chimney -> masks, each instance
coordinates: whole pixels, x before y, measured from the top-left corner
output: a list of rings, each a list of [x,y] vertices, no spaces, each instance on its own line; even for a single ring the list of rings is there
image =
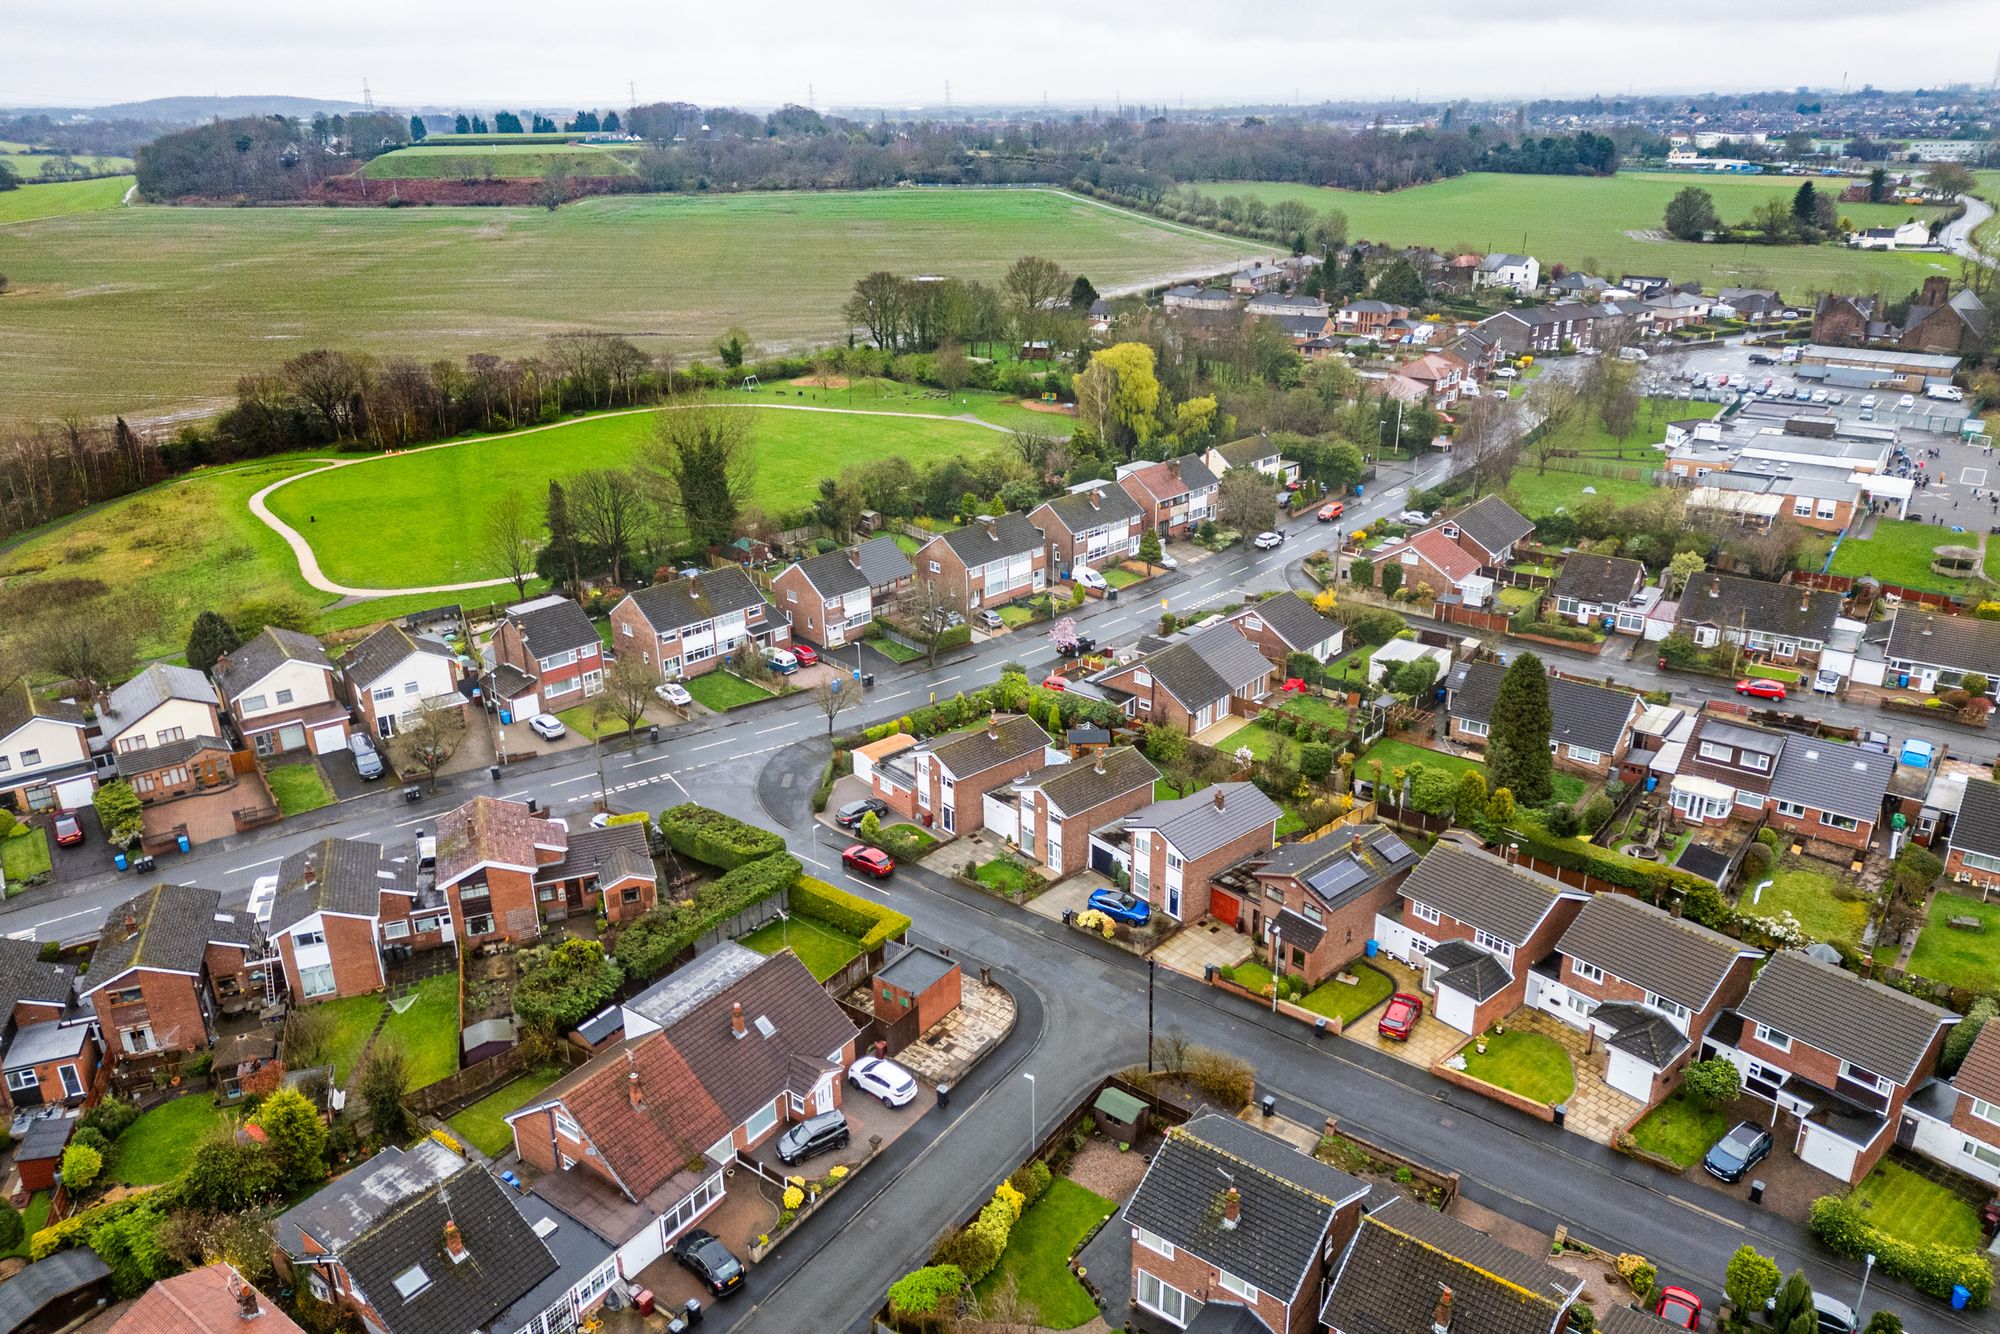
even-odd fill
[[[1720,593],[1719,586],[1719,579],[1712,578],[1708,590],[1708,596],[1712,599],[1719,598]]]
[[[232,1277],[230,1285],[233,1298],[237,1305],[237,1311],[239,1319],[248,1320],[259,1318],[263,1314],[257,1290],[238,1277]]]
[[[640,1078],[637,1070],[628,1070],[628,1095],[631,1106],[635,1111],[644,1110],[644,1099],[640,1084]]]
[[[1221,1226],[1225,1229],[1233,1230],[1239,1224],[1241,1215],[1240,1194],[1236,1187],[1232,1186],[1224,1190]]]
[[[987,734],[990,739],[997,740],[999,736],[999,725],[1000,721],[998,711],[989,711],[989,716]]]
[[[1090,502],[1094,510],[1100,508],[1103,502],[1105,493],[1101,487],[1093,490],[1090,494]]]
[[[136,931],[137,925],[136,914],[128,914],[125,920],[125,929],[129,932]]]
[[[1451,1287],[1440,1284],[1437,1302],[1433,1315],[1432,1334],[1445,1334],[1449,1330],[1452,1317],[1454,1296]]]
[[[1167,461],[1167,468],[1171,476],[1178,481],[1181,475],[1180,459],[1176,458]]]
[[[847,549],[847,554],[851,564],[854,568],[859,569],[861,565],[858,548],[858,546]]]
[[[732,1002],[731,1023],[732,1033],[735,1038],[741,1039],[747,1036],[747,1027],[742,1007],[740,1002]]]
[[[315,883],[317,878],[317,869],[316,862],[309,857],[303,868],[303,878],[306,884],[310,885]]]
[[[1351,833],[1350,842],[1350,850],[1358,855],[1362,850],[1363,843],[1362,834],[1357,830]]]
[[[1927,613],[1921,632],[1922,635],[1929,636],[1934,633],[1933,629],[1935,616]]]
[[[1213,799],[1214,806],[1217,811],[1224,810],[1225,800],[1224,786],[1219,784],[1215,787]]]
[[[1810,609],[1810,587],[1803,587],[1801,594],[1801,599],[1799,609],[1801,613],[1807,613]]]
[[[979,522],[985,526],[989,539],[996,542],[999,540],[997,530],[997,520],[995,516],[985,515],[979,515]]]
[[[448,1255],[454,1264],[463,1263],[469,1256],[456,1221],[447,1218],[444,1227],[444,1239]]]

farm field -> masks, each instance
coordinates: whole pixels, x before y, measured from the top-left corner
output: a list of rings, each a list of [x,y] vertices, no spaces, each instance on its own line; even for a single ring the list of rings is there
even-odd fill
[[[43,217],[7,229],[8,317],[0,336],[0,403],[6,416],[34,419],[119,412],[139,418],[216,404],[242,376],[318,344],[381,356],[456,357],[475,352],[526,354],[547,334],[581,330],[620,331],[648,353],[706,351],[720,332],[738,325],[764,350],[845,337],[840,308],[856,279],[878,269],[996,279],[1021,254],[1044,253],[1106,290],[1268,252],[1268,245],[1200,235],[1050,191],[1025,189],[594,198],[560,208],[264,209],[139,208]],[[0,198],[0,222],[42,192],[71,186],[33,187]],[[83,190],[124,189],[103,181],[83,183]]]
[[[479,536],[496,497],[511,490],[538,514],[550,480],[592,468],[628,465],[653,428],[653,413],[645,412],[580,420],[557,428],[375,458],[289,484],[267,499],[273,513],[312,541],[326,575],[338,583],[367,588],[412,587],[500,576],[482,553]],[[757,466],[751,501],[773,512],[811,502],[818,478],[850,463],[899,453],[913,462],[990,450],[1005,443],[1003,434],[967,423],[824,412],[754,411]],[[380,534],[397,534],[393,544],[379,541]]]
[[[1287,183],[1229,182],[1201,184],[1203,194],[1253,196],[1268,203],[1294,198],[1319,211],[1337,207],[1347,213],[1351,238],[1478,251],[1511,250],[1535,254],[1546,268],[1554,262],[1609,273],[1656,273],[1723,286],[1774,286],[1794,300],[1828,290],[1911,291],[1930,273],[1958,274],[1957,258],[1944,254],[1861,252],[1839,247],[1781,247],[1714,245],[1635,237],[1629,233],[1658,233],[1666,203],[1685,185],[1709,190],[1724,221],[1739,222],[1773,194],[1788,198],[1800,185],[1800,178],[1699,176],[1689,173],[1627,172],[1610,179],[1477,173],[1391,193],[1354,192]],[[1898,205],[1842,204],[1839,212],[1858,226],[1884,226],[1937,212]],[[1838,192],[1847,182],[1831,177],[1823,183]]]
[[[547,142],[464,144],[426,142],[386,153],[369,161],[360,174],[369,179],[463,179],[540,177],[557,163],[573,175],[610,176],[630,174],[633,169],[629,158],[611,147],[558,141]]]
[[[0,226],[37,221],[118,208],[124,196],[135,181],[131,176],[118,176],[79,181],[24,185],[19,189],[0,193]],[[9,233],[9,265],[10,301],[33,294],[12,258],[11,246],[16,234]]]

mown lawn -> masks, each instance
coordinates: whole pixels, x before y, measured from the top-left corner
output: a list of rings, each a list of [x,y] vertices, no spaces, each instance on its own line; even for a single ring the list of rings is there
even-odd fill
[[[824,982],[861,953],[859,938],[795,912],[785,920],[774,919],[741,938],[739,943],[761,954],[771,955],[786,947],[791,948],[819,981]]]
[[[592,705],[584,704],[561,712],[556,715],[566,726],[584,736],[593,739],[608,739],[625,736],[628,730],[623,719],[607,713],[600,722],[594,716]],[[647,726],[647,722],[643,717],[637,725],[641,728]]]
[[[1010,858],[996,858],[978,865],[973,877],[988,888],[1002,894],[1019,895],[1038,885],[1038,878],[1024,865]]]
[[[1117,1205],[1060,1175],[1053,1180],[1047,1193],[1023,1213],[1010,1234],[998,1266],[974,1290],[982,1300],[1013,1278],[1018,1296],[1038,1311],[1042,1328],[1066,1330],[1085,1324],[1098,1314],[1096,1303],[1068,1267],[1067,1259],[1100,1222],[1116,1211]]]
[[[1304,996],[1299,1003],[1305,1008],[1350,1025],[1388,998],[1394,991],[1394,981],[1385,973],[1356,959],[1343,968],[1358,979],[1354,985],[1343,984],[1335,978],[1329,978]]]
[[[1868,913],[1866,902],[1842,900],[1836,896],[1837,879],[1827,874],[1798,866],[1778,870],[1772,877],[1773,883],[1752,902],[1750,897],[1756,893],[1754,886],[1743,894],[1737,905],[1740,912],[1773,918],[1788,910],[1804,930],[1815,939],[1858,947]]]
[[[772,697],[772,692],[731,672],[714,670],[686,679],[683,683],[695,701],[717,712],[722,712]]]
[[[524,1105],[563,1073],[560,1067],[553,1066],[531,1072],[510,1082],[449,1118],[449,1123],[461,1138],[491,1157],[498,1157],[506,1153],[512,1146],[512,1133],[503,1118]]]
[[[1884,1160],[1849,1195],[1866,1220],[1904,1241],[1920,1244],[1935,1243],[1959,1249],[1976,1250],[1981,1244],[1982,1232],[1978,1210],[1960,1194],[1893,1161]]]
[[[1485,1036],[1487,1050],[1481,1054],[1473,1044],[1463,1049],[1466,1074],[1538,1102],[1555,1105],[1568,1099],[1575,1089],[1575,1075],[1568,1053],[1553,1038],[1517,1029]]]
[[[23,825],[17,828],[13,836],[0,838],[0,871],[4,871],[7,893],[12,894],[23,888],[36,876],[47,874],[53,868],[48,835],[41,828]]]
[[[413,998],[399,1014],[393,1004],[377,1043],[401,1046],[410,1089],[422,1088],[456,1072],[459,1067],[459,1013],[458,980],[454,975],[429,979],[420,984]]]
[[[315,1011],[329,1015],[330,1033],[325,1054],[318,1063],[332,1064],[337,1083],[346,1081],[382,1014],[385,1003],[379,994],[318,1002],[312,1007]]]
[[[178,1175],[193,1147],[215,1127],[224,1123],[225,1117],[205,1089],[191,1092],[142,1114],[114,1144],[115,1162],[111,1178],[132,1186],[161,1184]]]
[[[1955,893],[1939,892],[1932,900],[1923,929],[1909,960],[1909,971],[1934,980],[1984,993],[2000,986],[2000,905]],[[1985,925],[1978,932],[1954,928],[1948,924],[1954,917],[1976,917]]]
[[[1667,1159],[1685,1168],[1694,1166],[1727,1131],[1731,1123],[1727,1111],[1706,1109],[1678,1090],[1642,1119],[1632,1130],[1634,1142],[1643,1150]]]
[[[308,760],[279,766],[267,770],[266,776],[275,801],[284,816],[291,817],[333,804],[334,798],[316,762]]]
[[[1978,546],[1977,533],[1953,534],[1947,525],[1928,524],[1905,520],[1879,519],[1867,540],[1842,540],[1827,568],[1830,574],[1858,577],[1867,574],[1884,583],[1952,594],[1972,593],[1984,586],[1980,581],[1947,577],[1930,571],[1935,548],[1942,545]]]

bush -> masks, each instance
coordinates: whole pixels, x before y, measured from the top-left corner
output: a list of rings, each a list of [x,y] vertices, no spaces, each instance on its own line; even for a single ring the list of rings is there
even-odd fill
[[[1204,1047],[1191,1049],[1187,1066],[1187,1079],[1199,1090],[1226,1110],[1246,1106],[1254,1096],[1255,1070],[1248,1062],[1227,1053]]]
[[[1735,1100],[1741,1092],[1741,1076],[1736,1066],[1725,1058],[1716,1057],[1692,1063],[1687,1069],[1684,1080],[1684,1086],[1689,1096],[1700,1105],[1710,1109],[1718,1108]]]
[[[1581,814],[1582,827],[1587,832],[1594,835],[1608,823],[1614,814],[1615,808],[1613,800],[1601,793],[1592,797],[1585,805]]]
[[[601,1008],[617,992],[623,973],[617,961],[607,957],[601,942],[570,938],[548,950],[538,950],[526,964],[513,992],[514,1007],[525,1025],[558,1034],[566,1033]]]
[[[891,939],[900,939],[912,923],[909,917],[812,877],[800,876],[790,895],[790,909],[860,938],[863,953],[871,951]]]
[[[1657,1277],[1657,1268],[1642,1256],[1634,1253],[1622,1253],[1615,1258],[1615,1270],[1642,1302],[1648,1298],[1654,1287]]]
[[[685,803],[662,812],[659,825],[669,846],[677,853],[728,871],[783,851],[785,844],[780,835],[695,803]]]
[[[61,1160],[64,1185],[73,1193],[87,1189],[95,1184],[103,1169],[103,1155],[88,1144],[73,1142],[65,1149]]]
[[[104,1135],[108,1141],[116,1141],[141,1114],[135,1104],[112,1097],[108,1097],[86,1113],[79,1119],[79,1129],[95,1129]]]
[[[0,1200],[0,1254],[10,1254],[20,1247],[25,1235],[25,1225],[21,1214],[8,1201]]]
[[[620,931],[614,954],[627,979],[638,982],[657,976],[685,949],[718,925],[771,895],[792,889],[800,878],[801,863],[791,855],[782,853],[746,863],[698,889],[692,901],[659,905]]]
[[[1728,1263],[1725,1278],[1725,1292],[1732,1306],[1739,1312],[1761,1312],[1767,1300],[1776,1293],[1781,1276],[1777,1263],[1746,1244],[1737,1249]]]
[[[1810,1227],[1816,1237],[1835,1250],[1852,1258],[1873,1252],[1884,1273],[1902,1279],[1931,1297],[1949,1301],[1955,1284],[1967,1288],[1972,1308],[1983,1307],[1990,1300],[1993,1278],[1991,1267],[1980,1252],[1954,1249],[1937,1243],[1911,1243],[1864,1222],[1859,1210],[1845,1197],[1825,1196],[1815,1200],[1810,1209]]]
[[[1022,1195],[1027,1205],[1031,1206],[1045,1194],[1052,1183],[1052,1173],[1047,1163],[1037,1158],[1015,1171],[1008,1179],[1011,1186]]]
[[[1991,996],[1979,996],[1970,1006],[1963,1020],[1952,1028],[1946,1038],[1940,1062],[1942,1071],[1948,1076],[1955,1073],[1982,1028],[2000,1012],[2000,1002]]]
[[[1550,833],[1559,838],[1575,838],[1584,823],[1573,806],[1564,805],[1555,807],[1548,812],[1547,825]]]
[[[968,1282],[964,1273],[957,1265],[943,1264],[917,1269],[895,1281],[888,1289],[888,1306],[891,1317],[900,1322],[909,1321],[924,1325],[935,1323],[955,1312],[958,1295]]]

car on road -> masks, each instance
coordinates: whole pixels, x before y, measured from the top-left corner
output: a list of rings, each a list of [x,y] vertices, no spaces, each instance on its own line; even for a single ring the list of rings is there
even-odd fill
[[[662,701],[670,705],[684,709],[691,707],[693,703],[693,697],[683,685],[677,682],[665,682],[655,688],[654,693]]]
[[[792,1126],[776,1140],[775,1154],[787,1167],[817,1155],[844,1147],[849,1143],[850,1133],[846,1117],[837,1110],[816,1115]]]
[[[1729,1183],[1738,1182],[1771,1152],[1774,1138],[1766,1129],[1751,1121],[1743,1121],[1736,1124],[1725,1136],[1709,1149],[1702,1162],[1704,1170],[1717,1179]]]
[[[1911,394],[1905,393],[1898,398],[1897,409],[1906,411],[1911,410],[1915,407],[1915,399]]]
[[[1150,906],[1146,901],[1129,892],[1106,886],[1093,891],[1087,899],[1087,908],[1101,912],[1115,921],[1132,926],[1143,926],[1150,920]]]
[[[1072,658],[1092,652],[1096,644],[1094,637],[1079,634],[1073,642],[1057,646],[1058,656],[1066,658]]]
[[[882,850],[857,843],[844,849],[841,856],[843,866],[876,879],[886,879],[894,872],[895,863],[892,857]]]
[[[715,1296],[727,1296],[741,1290],[745,1279],[744,1267],[717,1237],[704,1229],[696,1228],[682,1235],[671,1248],[673,1258],[692,1273]]]
[[[803,643],[793,645],[791,651],[801,666],[811,667],[818,664],[820,660],[819,654],[813,646]]]
[[[1511,397],[1510,390],[1504,386],[1495,386],[1487,389],[1487,396],[1491,398],[1505,399]]]
[[[271,917],[280,878],[274,874],[259,877],[254,881],[246,910],[260,926],[268,926]]]
[[[1500,366],[1491,371],[1494,378],[1511,380],[1519,377],[1519,371],[1510,366]]]
[[[1677,1329],[1695,1330],[1699,1328],[1702,1305],[1700,1298],[1688,1290],[1677,1286],[1668,1286],[1663,1288],[1654,1310],[1655,1315]]]
[[[905,1106],[916,1098],[918,1091],[917,1081],[906,1069],[889,1060],[865,1055],[855,1060],[849,1071],[849,1082],[855,1088],[878,1098],[887,1106],[892,1108]]]
[[[1074,582],[1087,590],[1106,591],[1109,586],[1104,576],[1088,566],[1079,565],[1072,568],[1071,577]]]
[[[1786,688],[1782,683],[1764,679],[1746,678],[1736,682],[1735,691],[1740,695],[1783,701],[1787,696]]]
[[[1854,1334],[1858,1327],[1853,1310],[1850,1306],[1836,1298],[1813,1292],[1813,1306],[1819,1334]],[[1767,1314],[1775,1310],[1776,1294],[1766,1300],[1765,1309]]]
[[[887,804],[878,798],[868,797],[848,802],[837,809],[835,819],[838,827],[850,829],[858,827],[867,814],[874,813],[879,819],[890,813]]]
[[[1316,513],[1316,517],[1319,522],[1331,522],[1344,514],[1344,502],[1334,501],[1322,506]]]
[[[536,735],[549,740],[559,739],[567,734],[566,725],[558,718],[552,714],[542,713],[536,715],[529,720],[529,727]]]
[[[79,819],[73,812],[62,810],[56,813],[53,822],[54,837],[58,846],[67,847],[79,845],[85,841],[85,834]]]
[[[996,631],[1004,628],[1005,622],[998,612],[990,609],[983,609],[978,614],[978,620],[981,627],[988,631]]]
[[[1408,525],[1422,525],[1430,522],[1430,516],[1422,510],[1414,509],[1408,509],[1400,513],[1397,517],[1398,522]]]
[[[1421,995],[1399,991],[1390,998],[1378,1023],[1378,1033],[1383,1037],[1397,1041],[1408,1041],[1423,1011],[1423,1001]]]
[[[797,655],[789,650],[777,649],[766,649],[764,659],[766,666],[771,670],[781,675],[791,675],[800,669],[801,661]]]
[[[1649,353],[1643,349],[1635,347],[1627,347],[1620,350],[1619,359],[1629,362],[1642,363],[1650,359]]]
[[[1254,547],[1258,550],[1271,550],[1280,545],[1284,540],[1284,534],[1280,532],[1267,530],[1256,535],[1253,542]]]
[[[1958,402],[1963,400],[1964,395],[1962,390],[1955,385],[1930,385],[1925,388],[1925,397],[1941,401]]]

